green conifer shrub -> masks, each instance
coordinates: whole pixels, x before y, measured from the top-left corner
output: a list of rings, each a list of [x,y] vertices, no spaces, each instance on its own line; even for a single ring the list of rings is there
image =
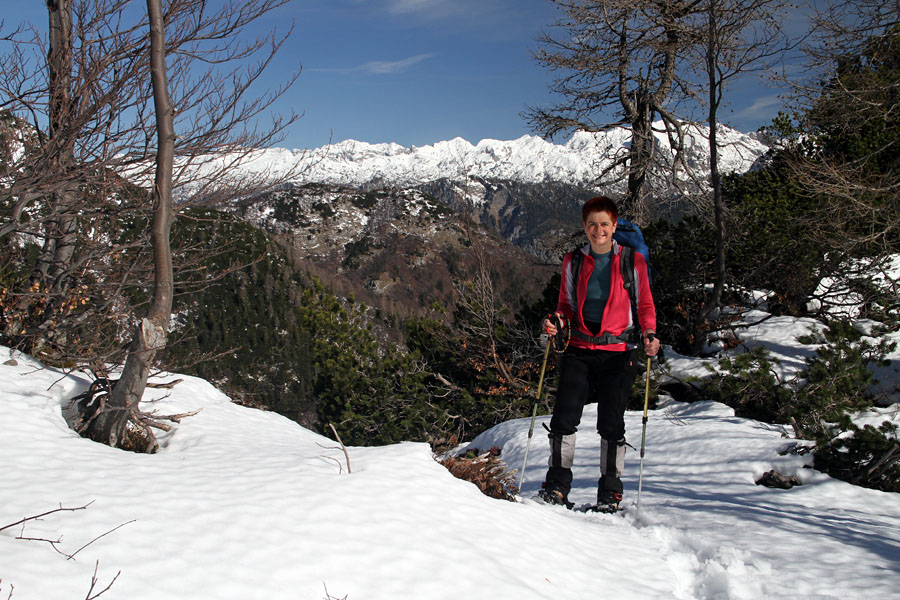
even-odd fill
[[[791,178],[784,152],[778,152],[764,168],[739,175],[727,175],[723,181],[723,191],[728,208],[728,241],[726,251],[730,284],[749,290],[766,290],[772,292],[767,304],[767,311],[775,314],[804,315],[807,301],[823,276],[830,274],[838,261],[840,255],[825,245],[823,240],[811,235],[807,220],[822,202],[804,193]]]
[[[833,322],[824,333],[815,355],[806,360],[806,368],[789,380],[780,380],[776,362],[762,346],[720,361],[720,369],[703,386],[707,397],[733,407],[736,415],[771,423],[790,424],[798,438],[815,441],[815,467],[837,478],[859,485],[890,491],[898,491],[896,475],[900,458],[896,426],[886,422],[878,428],[867,426],[859,429],[851,417],[873,405],[873,397],[868,391],[873,381],[872,366],[885,362],[885,357],[896,346],[885,339],[874,341],[864,338],[845,322]]]
[[[834,435],[836,431],[830,431],[816,449],[814,467],[835,477],[865,487],[892,492],[900,492],[900,440],[897,426],[886,421],[876,428],[868,424],[861,428],[851,423],[844,435]]]
[[[236,400],[249,405],[274,410],[310,428],[316,428],[313,396],[314,360],[309,333],[303,326],[297,302],[308,283],[291,264],[282,249],[270,241],[264,233],[246,223],[216,211],[194,208],[185,212],[175,227],[177,244],[190,240],[196,260],[187,255],[179,257],[183,264],[195,264],[179,273],[174,309],[175,331],[162,359],[168,368],[208,379]]]
[[[696,217],[687,217],[676,223],[659,220],[642,229],[650,251],[651,273],[651,286],[657,313],[657,321],[660,338],[683,354],[689,354],[694,344],[695,322],[706,297],[704,285],[714,279],[713,229]]]
[[[330,294],[317,279],[304,291],[300,302],[301,324],[311,335],[315,372],[314,395],[319,426],[334,425],[345,443],[352,445],[388,444],[403,441],[425,441],[441,432],[448,417],[443,409],[430,401],[425,388],[418,355],[407,351],[392,343],[379,340],[367,308],[353,299],[340,299]]]

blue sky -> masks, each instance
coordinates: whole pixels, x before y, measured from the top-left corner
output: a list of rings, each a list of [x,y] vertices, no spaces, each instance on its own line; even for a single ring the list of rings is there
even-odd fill
[[[474,144],[485,138],[507,140],[533,133],[521,114],[527,105],[547,104],[552,100],[547,89],[551,76],[530,56],[542,28],[554,22],[557,9],[548,0],[296,0],[258,23],[261,32],[274,27],[285,28],[293,19],[295,30],[266,76],[273,87],[302,65],[300,77],[276,107],[285,113],[291,108],[304,114],[279,145],[290,148],[310,148],[347,139],[421,146],[461,136]],[[723,111],[722,120],[746,132],[770,122],[780,106],[776,91],[753,78],[730,89],[731,104]],[[23,0],[3,9],[7,25],[26,19],[46,31],[46,16],[43,2]]]

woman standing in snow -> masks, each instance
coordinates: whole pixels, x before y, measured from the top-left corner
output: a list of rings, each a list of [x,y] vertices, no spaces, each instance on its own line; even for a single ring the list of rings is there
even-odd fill
[[[560,292],[556,312],[542,322],[548,335],[555,336],[560,326],[567,324],[571,332],[570,342],[561,359],[557,397],[550,424],[550,453],[549,468],[539,496],[546,503],[570,505],[568,497],[571,487],[576,433],[585,403],[598,402],[597,430],[601,437],[601,476],[599,480],[596,510],[611,512],[617,511],[623,495],[622,472],[624,468],[625,438],[624,412],[638,368],[634,357],[639,342],[648,356],[656,356],[661,345],[655,335],[656,314],[649,283],[647,263],[641,254],[633,251],[633,287],[636,305],[633,310],[631,296],[625,286],[622,265],[624,247],[613,239],[618,223],[618,210],[613,200],[602,196],[588,200],[582,208],[583,224],[588,243],[566,255],[563,260]]]

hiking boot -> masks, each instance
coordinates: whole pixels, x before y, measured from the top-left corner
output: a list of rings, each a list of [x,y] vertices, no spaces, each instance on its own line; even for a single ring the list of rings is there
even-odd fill
[[[538,493],[538,498],[543,502],[547,504],[569,506],[569,503],[564,493],[557,489],[543,487]]]
[[[612,513],[618,512],[620,509],[620,504],[623,497],[623,493],[610,490],[600,490],[598,493],[598,502],[590,509],[595,512]]]

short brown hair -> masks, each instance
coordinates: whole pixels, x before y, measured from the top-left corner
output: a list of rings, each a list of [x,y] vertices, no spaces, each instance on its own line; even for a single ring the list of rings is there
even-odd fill
[[[590,213],[603,211],[608,213],[612,219],[614,223],[618,221],[618,210],[616,204],[611,198],[604,196],[598,196],[586,201],[582,209],[583,222],[586,222]]]

